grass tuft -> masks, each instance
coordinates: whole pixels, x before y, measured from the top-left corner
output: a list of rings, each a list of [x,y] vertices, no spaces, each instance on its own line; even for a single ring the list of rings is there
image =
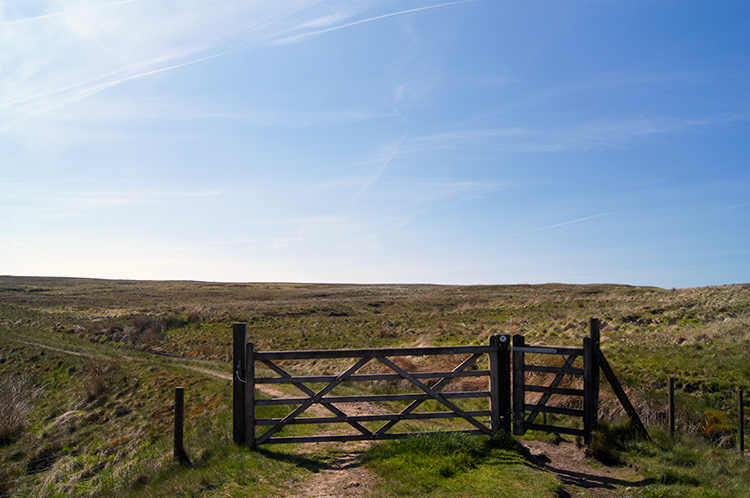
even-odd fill
[[[17,376],[5,376],[0,379],[0,446],[6,446],[14,442],[24,430],[28,414],[31,409],[34,399],[41,394],[41,389],[35,386],[30,374],[25,372]]]

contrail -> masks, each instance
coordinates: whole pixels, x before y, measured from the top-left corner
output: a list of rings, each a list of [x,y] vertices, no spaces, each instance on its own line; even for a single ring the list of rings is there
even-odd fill
[[[750,205],[750,203],[745,203],[741,204],[722,209],[705,214],[704,216],[709,216],[728,211],[736,209]]]
[[[29,113],[26,117],[10,123],[0,128],[0,133],[9,129],[40,114],[44,114],[77,101],[106,89],[110,88],[131,80],[151,75],[219,57],[250,48],[247,46],[216,54],[165,67],[126,76],[113,81],[83,88],[63,100],[48,106],[36,112]],[[79,85],[75,85],[64,89],[48,93],[47,95],[51,96],[58,93],[62,93]],[[93,81],[102,77],[99,77],[88,81]]]
[[[582,218],[561,223],[549,226],[532,229],[519,232],[510,235],[512,236],[539,231],[550,229],[562,226],[584,221],[596,218],[614,214],[616,214],[612,212],[608,213],[604,213],[592,216]]]
[[[32,247],[17,241],[11,238],[7,237],[0,237],[0,239],[7,240],[16,244],[26,249],[33,251],[62,262],[67,264],[71,266],[77,266],[72,263],[68,261],[36,248]]]
[[[383,163],[381,167],[377,173],[371,177],[355,196],[354,199],[355,204],[359,199],[372,185],[378,181],[385,171],[390,163],[400,151],[400,147],[403,142],[406,138],[407,134],[405,134],[395,145],[395,146]]]
[[[94,9],[142,1],[140,0],[124,0],[107,4],[87,7],[66,11],[42,15],[40,16],[9,21],[5,22],[0,25],[9,25],[39,20],[61,16],[79,12]]]
[[[246,50],[255,46],[269,46],[296,42],[305,38],[385,18],[421,11],[454,5],[478,1],[479,0],[459,0],[450,2],[391,13],[353,22],[335,27],[282,39],[277,41],[254,43],[230,50],[181,63],[125,76],[115,80],[84,88],[78,91],[56,103],[46,106],[42,109],[28,113],[25,117],[11,122],[0,127],[0,133],[9,129],[40,114],[44,114],[53,110],[67,105],[104,90],[131,80],[151,75]],[[9,24],[29,21],[63,15],[69,13],[90,9],[95,7],[88,7],[64,12],[56,13],[4,23]],[[96,7],[104,7],[140,1],[141,0],[123,0]],[[81,84],[65,89],[48,93],[50,96],[73,88]],[[0,107],[3,108],[20,102],[11,102]],[[103,77],[98,77],[88,81],[94,81]]]
[[[353,22],[334,27],[294,36],[282,39],[272,43],[275,45],[295,42],[301,39],[357,25],[390,17],[421,11],[454,5],[478,1],[479,0],[459,0],[457,1],[449,2],[435,5],[417,8],[391,13]]]

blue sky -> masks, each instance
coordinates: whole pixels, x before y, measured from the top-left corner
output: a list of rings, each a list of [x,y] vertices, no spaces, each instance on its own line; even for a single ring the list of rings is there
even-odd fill
[[[226,281],[485,284],[561,282],[654,285],[668,288],[750,282],[750,4],[744,1],[464,1],[288,0],[282,1],[112,0],[0,0],[0,274]]]

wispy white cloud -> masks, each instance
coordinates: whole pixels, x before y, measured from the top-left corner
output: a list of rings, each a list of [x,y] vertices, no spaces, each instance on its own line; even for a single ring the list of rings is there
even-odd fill
[[[163,2],[122,1],[81,7],[77,3],[66,10],[65,3],[48,1],[40,4],[40,11],[49,13],[18,19],[10,19],[0,10],[0,25],[4,26],[0,39],[0,65],[3,69],[3,77],[0,83],[0,132],[37,115],[43,114],[101,91],[133,80],[197,63],[262,44],[290,30],[301,29],[315,14],[312,8],[321,0],[302,0],[280,3],[274,2],[230,0],[215,5],[195,0],[188,0],[175,7],[168,6]]]
[[[299,42],[310,37],[376,20],[459,4],[478,0],[461,0],[394,12],[343,24],[346,20],[366,11],[369,5],[342,1],[298,0],[289,2],[229,0],[214,5],[197,0],[186,0],[174,8],[161,1],[126,0],[99,4],[73,4],[49,0],[40,2],[38,11],[47,13],[12,19],[0,10],[0,25],[5,28],[0,36],[0,66],[4,69],[0,85],[0,133],[27,120],[127,82],[221,57],[250,48]]]
[[[542,152],[627,147],[641,140],[680,133],[690,133],[710,126],[747,119],[740,114],[710,116],[698,118],[683,118],[667,116],[612,118],[547,128],[524,126],[497,128],[460,129],[413,137],[402,148],[403,154],[433,149],[463,148],[468,144],[478,144],[493,150],[506,151],[538,151]]]
[[[349,219],[347,216],[339,215],[334,216],[316,216],[310,217],[288,218],[258,219],[250,220],[246,220],[240,223],[244,225],[269,225],[273,226],[288,225],[299,225],[322,224],[337,224],[345,222]]]
[[[143,0],[123,0],[104,4],[92,5],[85,7],[50,13],[48,14],[37,15],[32,17],[24,17],[7,21],[0,23],[0,26],[5,25],[10,25],[41,20],[46,19],[74,14],[94,9],[98,9],[118,5],[141,1]]]
[[[298,242],[302,242],[304,239],[302,235],[297,236],[299,237],[287,238],[280,238],[274,239],[272,243],[272,247],[277,250],[290,245]]]

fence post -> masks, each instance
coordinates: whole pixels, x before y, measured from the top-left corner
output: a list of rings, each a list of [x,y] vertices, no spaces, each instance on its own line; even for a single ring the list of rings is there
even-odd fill
[[[489,354],[490,378],[490,396],[491,428],[493,434],[500,430],[511,431],[511,386],[510,351],[509,347],[510,335],[495,335],[490,338],[490,345],[495,349]]]
[[[598,421],[599,390],[600,378],[599,372],[600,368],[600,325],[599,320],[595,318],[591,318],[590,323],[590,336],[583,339],[584,365],[584,413],[583,417],[584,441],[585,444],[591,444],[593,431]]]
[[[235,444],[244,444],[246,432],[245,421],[245,390],[244,381],[241,377],[245,372],[246,358],[245,360],[247,339],[247,323],[235,323],[233,326],[233,362],[232,366],[233,370],[233,436]]]
[[[675,433],[675,402],[674,391],[675,381],[674,377],[670,377],[669,380],[669,429],[670,437],[674,437]]]
[[[245,437],[244,435],[245,444],[252,448],[256,448],[255,425],[255,386],[255,372],[254,343],[248,342],[246,348],[246,360],[244,394],[245,398],[245,405],[244,409],[245,419]]]
[[[745,448],[744,441],[744,411],[743,390],[739,389],[739,444],[740,456],[744,457]]]
[[[524,435],[525,431],[524,426],[525,400],[525,354],[521,351],[515,350],[515,348],[523,348],[525,345],[525,340],[523,335],[514,335],[513,338],[513,391],[512,395],[513,399],[513,434],[519,436]]]
[[[173,452],[174,458],[184,464],[189,464],[190,462],[184,447],[184,387],[176,387],[175,390],[174,417],[174,448]]]

